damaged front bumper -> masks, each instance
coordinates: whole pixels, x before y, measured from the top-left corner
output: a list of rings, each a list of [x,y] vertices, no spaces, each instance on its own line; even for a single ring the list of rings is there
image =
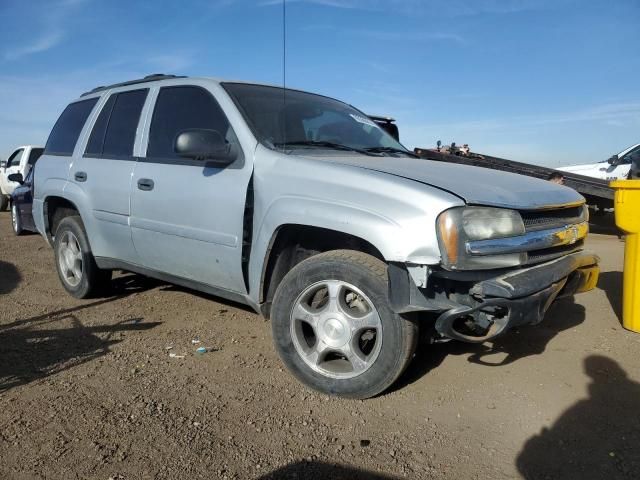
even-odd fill
[[[576,252],[552,261],[527,268],[512,270],[496,275],[485,271],[475,277],[471,273],[431,271],[422,289],[418,287],[405,267],[399,264],[389,265],[390,300],[392,308],[399,313],[430,311],[438,314],[435,324],[436,331],[444,337],[474,343],[485,342],[516,326],[536,324],[542,321],[546,312],[555,299],[591,290],[596,286],[599,274],[598,256],[587,252]]]

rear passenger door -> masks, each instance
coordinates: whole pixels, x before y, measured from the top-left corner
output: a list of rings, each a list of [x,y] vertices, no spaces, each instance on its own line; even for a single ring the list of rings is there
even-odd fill
[[[130,207],[129,198],[131,179],[136,161],[134,149],[140,118],[148,93],[148,88],[111,93],[104,102],[90,133],[82,158],[73,164],[70,180],[85,192],[92,216],[89,236],[95,256],[134,262],[138,259],[133,246],[129,224]]]
[[[246,292],[242,271],[243,223],[247,190],[251,177],[251,166],[245,159],[234,131],[224,112],[209,90],[196,85],[165,86],[159,89],[150,121],[146,156],[139,159],[132,182],[131,201],[131,225],[134,244],[146,268],[199,283],[242,293]],[[221,167],[211,163],[179,157],[174,151],[174,142],[178,134],[187,129],[203,129],[216,130],[241,153],[230,166]]]

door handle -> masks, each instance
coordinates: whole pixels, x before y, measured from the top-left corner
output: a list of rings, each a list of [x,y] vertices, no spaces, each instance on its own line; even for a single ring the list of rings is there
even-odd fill
[[[138,189],[145,191],[149,191],[153,190],[154,186],[154,181],[150,179],[144,178],[142,178],[137,181]]]
[[[87,180],[87,176],[86,172],[78,171],[80,172],[76,172],[74,175],[75,180],[79,182],[84,182]]]

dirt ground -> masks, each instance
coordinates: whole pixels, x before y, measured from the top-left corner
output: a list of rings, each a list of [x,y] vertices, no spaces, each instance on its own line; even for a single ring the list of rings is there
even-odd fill
[[[554,305],[543,324],[514,331],[492,344],[477,346],[452,343],[421,346],[411,366],[394,390],[368,401],[353,401],[330,398],[304,389],[283,368],[272,347],[269,323],[245,308],[135,275],[118,276],[112,297],[79,302],[64,293],[56,275],[51,251],[39,235],[12,236],[8,212],[1,212],[0,223],[0,479],[198,479],[203,478],[276,479],[384,479],[391,478],[512,479],[639,479],[640,471],[640,335],[624,331],[619,322],[624,242],[612,235],[591,235],[587,245],[601,256],[603,271],[598,289]],[[198,345],[213,349],[204,355],[195,354]]]

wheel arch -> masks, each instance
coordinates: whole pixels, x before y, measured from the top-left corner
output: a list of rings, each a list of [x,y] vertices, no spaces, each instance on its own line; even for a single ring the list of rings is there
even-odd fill
[[[62,195],[57,195],[53,194],[44,198],[43,203],[43,213],[46,238],[49,244],[53,246],[53,235],[60,221],[67,216],[74,214],[74,212],[82,218],[80,210],[76,204],[68,198]]]
[[[262,312],[268,319],[270,304],[277,288],[288,271],[307,258],[316,254],[334,250],[346,249],[364,252],[385,262],[384,256],[377,247],[368,241],[358,236],[342,231],[312,225],[296,223],[287,223],[281,225],[272,233],[267,250],[263,258],[259,287],[259,303],[263,305]]]

